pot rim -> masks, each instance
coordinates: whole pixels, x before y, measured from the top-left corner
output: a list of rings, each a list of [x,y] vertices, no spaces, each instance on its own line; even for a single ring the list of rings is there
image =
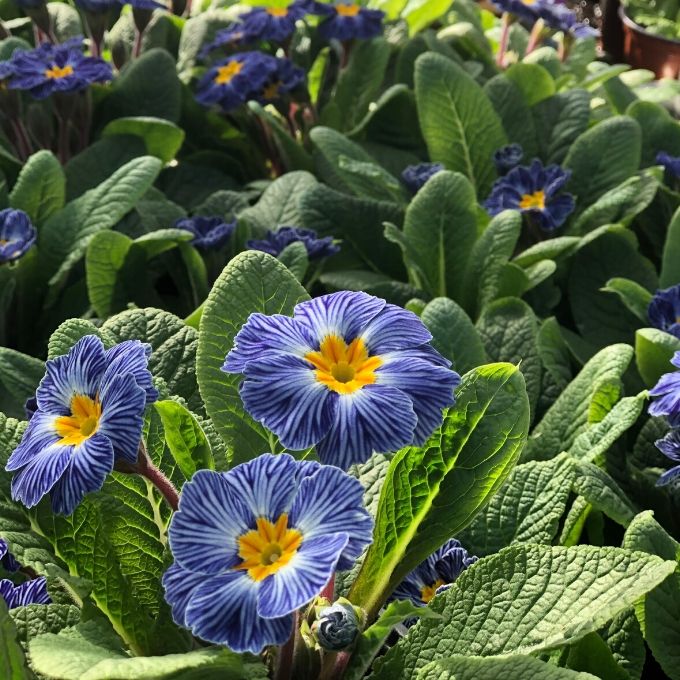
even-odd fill
[[[618,12],[619,17],[626,27],[649,38],[657,40],[663,43],[667,43],[676,47],[680,46],[680,40],[671,39],[652,33],[633,21],[625,12],[625,7],[621,4],[619,7]]]

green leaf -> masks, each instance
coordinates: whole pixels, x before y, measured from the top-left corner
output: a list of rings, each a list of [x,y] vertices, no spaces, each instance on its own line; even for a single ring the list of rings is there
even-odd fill
[[[654,656],[671,680],[678,680],[680,676],[680,621],[677,614],[680,609],[680,544],[676,541],[654,520],[651,512],[647,511],[638,515],[629,526],[624,537],[623,546],[633,550],[641,550],[675,562],[675,570],[667,579],[646,595],[643,601],[637,603],[635,609],[644,637]]]
[[[629,279],[616,277],[609,280],[601,290],[617,294],[628,309],[634,314],[644,323],[648,322],[647,310],[653,296],[648,290],[636,282]]]
[[[231,465],[246,461],[270,449],[269,437],[263,427],[251,419],[245,412],[238,390],[242,377],[238,375],[228,374],[221,370],[227,354],[232,348],[234,338],[252,312],[291,315],[296,304],[308,298],[307,292],[287,269],[275,258],[259,251],[247,251],[232,259],[215,283],[206,302],[201,319],[196,368],[199,387],[206,409],[217,431],[227,444]]]
[[[563,166],[573,172],[566,189],[577,195],[579,209],[587,208],[606,192],[627,179],[637,171],[640,165],[641,143],[641,131],[637,121],[625,116],[614,116],[592,127],[577,138],[570,149]]]
[[[350,593],[350,599],[367,610],[370,616],[376,612],[390,593],[410,571],[448,539],[464,528],[502,485],[518,457],[528,430],[529,408],[523,379],[517,368],[508,364],[489,364],[466,374],[456,396],[456,404],[447,412],[440,430],[435,432],[423,447],[408,447],[397,453],[393,459],[383,486],[372,544],[369,549],[360,573]]]
[[[628,673],[619,666],[613,654],[605,642],[596,632],[587,635],[570,647],[564,664],[570,669],[597,674],[592,676],[605,680],[630,680]]]
[[[183,143],[185,135],[184,131],[173,123],[161,118],[142,117],[127,117],[119,118],[109,123],[102,132],[102,136],[115,135],[132,135],[140,137],[145,143],[147,155],[158,157],[163,163],[167,163],[174,159]]]
[[[182,473],[187,480],[191,479],[196,471],[200,469],[215,469],[211,447],[200,425],[192,413],[182,405],[174,401],[165,400],[155,402],[154,407],[159,414],[163,425],[165,440],[172,455]]]
[[[319,280],[332,291],[346,290],[363,291],[375,296],[380,297],[391,303],[403,306],[415,296],[419,294],[418,290],[412,286],[401,281],[397,281],[383,274],[364,270],[340,270],[342,271],[323,272]]]
[[[442,16],[450,7],[450,3],[446,0],[408,0],[404,8],[401,13],[401,17],[406,20],[409,30],[409,35],[412,36]]]
[[[302,241],[289,243],[279,254],[277,258],[295,276],[298,281],[302,282],[309,266],[309,260],[306,247]]]
[[[570,644],[595,631],[665,579],[673,570],[675,564],[651,555],[611,547],[576,546],[571,548],[530,545],[511,546],[477,563],[462,573],[452,587],[433,599],[429,606],[444,617],[443,621],[423,620],[376,664],[373,680],[387,680],[396,677],[411,677],[430,661],[457,654],[481,656],[531,654]]]
[[[87,335],[95,335],[103,339],[101,331],[90,321],[83,319],[68,319],[61,324],[52,334],[48,343],[48,360],[66,354],[76,343],[76,342]],[[115,341],[107,342],[105,339],[105,345],[110,346]]]
[[[453,363],[453,368],[461,374],[487,362],[487,357],[481,340],[472,322],[463,309],[450,299],[441,297],[434,299],[426,305],[421,314],[421,319],[433,336],[432,344],[439,352]]]
[[[644,166],[655,164],[658,152],[663,151],[673,156],[680,155],[680,131],[677,122],[663,106],[652,102],[640,101],[635,101],[628,108],[626,113],[638,122],[642,130],[642,162]]]
[[[416,59],[415,76],[416,99],[421,128],[432,161],[441,162],[450,170],[461,172],[469,178],[479,197],[486,197],[496,176],[492,159],[493,153],[507,142],[500,120],[484,92],[477,83],[450,59],[436,53],[425,53]]]
[[[549,460],[562,451],[569,449],[577,438],[587,427],[589,406],[593,394],[602,382],[618,379],[625,373],[633,354],[632,346],[619,344],[603,349],[588,362],[577,376],[566,388],[533,430],[523,454],[524,460]]]
[[[635,515],[635,511],[632,505],[624,493],[609,475],[602,469],[588,462],[580,462],[576,467],[576,473],[572,485],[573,492],[582,497],[594,508],[602,512],[615,521],[625,527],[629,525]]]
[[[516,466],[510,474],[507,481],[493,497],[487,507],[477,514],[470,525],[457,537],[471,554],[481,557],[493,554],[512,544],[525,543],[551,544],[557,534],[560,521],[564,514],[571,489],[571,481],[574,476],[574,463],[565,454],[546,462],[533,461]]]
[[[530,107],[556,94],[555,93],[555,83],[549,72],[544,68],[536,64],[522,63],[516,63],[509,67],[505,72],[505,76],[513,82],[521,91],[525,100]]]
[[[543,241],[531,246],[513,258],[512,262],[520,267],[527,268],[544,260],[553,260],[570,255],[577,247],[580,242],[580,238],[572,236],[562,236]]]
[[[680,350],[680,339],[666,332],[653,328],[642,328],[635,333],[635,355],[637,368],[646,386],[651,389],[663,374],[675,371],[670,362],[675,352]]]
[[[618,614],[606,627],[599,632],[611,650],[618,664],[626,670],[631,680],[641,680],[646,654],[645,644],[635,614],[635,609],[631,607]]]
[[[0,384],[3,389],[0,395],[0,410],[11,416],[24,417],[24,404],[28,398],[34,396],[38,385],[45,373],[44,362],[35,358],[6,347],[0,347]]]
[[[46,633],[57,633],[64,628],[74,626],[79,622],[81,615],[81,609],[71,604],[36,604],[13,609],[10,613],[17,629],[17,637],[20,642],[25,645],[39,635]]]
[[[26,668],[24,655],[20,645],[17,639],[17,632],[13,621],[8,612],[4,599],[0,598],[0,675],[3,679],[10,680],[28,680],[31,676]]]
[[[34,224],[40,226],[44,224],[50,216],[64,207],[66,186],[66,179],[61,164],[51,152],[46,150],[41,150],[29,157],[22,169],[10,195],[10,204],[13,208],[26,211]]]
[[[663,255],[660,275],[659,278],[659,287],[664,288],[672,286],[680,282],[680,208],[678,208],[674,214],[668,228],[665,242],[663,248]]]

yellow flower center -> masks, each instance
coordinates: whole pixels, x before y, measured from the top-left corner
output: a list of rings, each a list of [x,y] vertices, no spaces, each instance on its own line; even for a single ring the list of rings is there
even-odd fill
[[[62,445],[69,445],[76,446],[81,444],[97,431],[102,412],[101,403],[95,398],[94,400],[85,395],[75,395],[70,403],[71,415],[58,417],[55,421],[55,428],[57,433],[61,438],[58,443]]]
[[[348,4],[342,3],[335,6],[338,15],[342,16],[353,17],[358,15],[361,9],[359,5],[355,4]]]
[[[218,68],[216,76],[214,80],[215,84],[221,85],[228,84],[236,75],[240,73],[243,67],[243,63],[236,61],[232,61],[227,64]]]
[[[283,7],[270,7],[266,9],[267,13],[275,17],[285,17],[288,13],[288,9]]]
[[[7,245],[10,241],[9,240],[1,239],[0,240],[0,247]]]
[[[50,69],[45,70],[45,77],[52,79],[60,79],[68,76],[73,74],[74,70],[72,66],[68,65],[61,67],[57,65],[53,65]]]
[[[275,99],[279,97],[280,82],[276,82],[268,85],[264,88],[262,94],[263,98],[267,100],[271,100]]]
[[[239,555],[244,561],[235,568],[239,570],[247,570],[250,577],[256,581],[260,581],[275,573],[289,562],[295,555],[302,542],[302,534],[296,530],[288,528],[288,514],[282,513],[275,524],[263,517],[256,519],[257,528],[242,535],[238,540],[239,548]]]
[[[421,598],[423,602],[428,603],[432,600],[435,595],[437,590],[446,583],[442,579],[438,579],[434,584],[430,585],[423,586],[421,589]]]
[[[361,338],[356,338],[348,346],[341,337],[332,334],[325,337],[320,346],[320,350],[307,353],[304,358],[316,367],[315,375],[318,381],[324,384],[330,389],[341,394],[350,394],[367,385],[375,383],[376,379],[375,371],[383,362],[379,356],[369,357],[367,348]]]
[[[543,190],[539,190],[531,194],[527,194],[523,195],[519,205],[521,209],[545,209],[545,195]]]

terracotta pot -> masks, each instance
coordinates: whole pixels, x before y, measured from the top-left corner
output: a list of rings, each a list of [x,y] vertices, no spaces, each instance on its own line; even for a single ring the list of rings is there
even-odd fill
[[[623,24],[624,42],[624,59],[634,67],[647,69],[653,71],[657,78],[678,78],[680,74],[680,41],[669,39],[650,33],[627,17],[623,7],[619,7],[619,16]]]

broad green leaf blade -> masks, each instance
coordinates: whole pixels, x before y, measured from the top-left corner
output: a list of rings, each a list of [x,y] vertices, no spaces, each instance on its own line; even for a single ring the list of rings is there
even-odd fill
[[[616,659],[604,640],[597,633],[593,632],[587,635],[570,647],[566,656],[565,666],[576,671],[592,673],[594,677],[606,680],[630,680],[628,673],[618,664]]]
[[[523,454],[523,459],[547,460],[570,448],[578,435],[587,428],[589,405],[593,394],[602,382],[620,378],[625,372],[632,357],[633,351],[629,345],[619,344],[603,349],[586,364],[578,375],[566,388],[533,430]]]
[[[543,67],[537,64],[523,63],[512,64],[505,72],[505,76],[515,84],[521,91],[528,105],[533,106],[555,94],[555,83],[549,72]]]
[[[28,680],[31,676],[26,666],[25,658],[22,650],[17,638],[17,633],[15,625],[8,612],[4,599],[0,598],[0,676],[5,680]]]
[[[0,410],[9,416],[24,417],[24,405],[27,399],[34,396],[39,383],[45,373],[45,366],[43,361],[6,347],[0,347],[0,386],[2,390],[0,394]]]
[[[87,335],[95,335],[103,339],[104,343],[107,347],[114,344],[115,340],[107,341],[101,331],[91,321],[83,319],[68,319],[61,324],[52,334],[48,343],[48,359],[53,359],[56,357],[66,354],[76,342]]]
[[[270,448],[268,435],[262,426],[251,419],[244,410],[238,391],[238,386],[243,378],[239,375],[228,374],[220,370],[232,346],[234,338],[252,312],[291,315],[296,304],[308,298],[307,292],[287,269],[275,258],[259,251],[248,251],[239,255],[230,262],[215,283],[205,305],[201,319],[196,366],[196,375],[207,413],[211,418],[217,431],[227,444],[232,464],[247,461]]]
[[[667,231],[665,243],[663,249],[663,257],[659,282],[660,288],[667,288],[680,282],[680,207],[674,214]]]
[[[159,118],[139,116],[141,117],[123,117],[112,121],[104,129],[101,135],[131,135],[139,137],[144,141],[148,155],[158,157],[164,164],[172,161],[182,145],[185,135],[182,129],[170,121]]]
[[[303,242],[300,241],[291,243],[282,250],[276,258],[293,274],[298,281],[302,283],[309,266],[309,260],[306,247]]]
[[[114,311],[123,307],[128,300],[125,288],[119,281],[119,275],[125,263],[128,252],[133,243],[131,239],[125,235],[118,232],[107,230],[94,235],[87,247],[85,260],[88,295],[90,303],[100,318],[106,318]]]
[[[626,670],[631,680],[641,680],[646,654],[645,644],[635,614],[634,608],[630,607],[619,614],[604,628],[599,632],[611,650],[619,665]]]
[[[70,604],[37,604],[13,609],[10,613],[17,629],[17,639],[26,646],[33,638],[45,633],[57,633],[64,628],[74,626],[80,621],[81,611],[77,606]]]
[[[496,175],[492,159],[493,153],[507,141],[499,118],[481,87],[454,62],[441,55],[429,52],[417,57],[415,71],[415,88],[419,119],[431,160],[441,162],[449,169],[466,175],[475,188],[478,197],[486,198]]]
[[[676,564],[651,555],[618,548],[583,546],[569,548],[529,545],[508,547],[497,554],[481,560],[461,574],[452,587],[432,600],[429,606],[444,617],[442,622],[431,620],[422,621],[376,665],[374,680],[391,680],[395,677],[409,678],[430,661],[458,654],[484,656],[531,654],[570,644],[595,631],[660,583],[672,572]]]
[[[423,447],[408,447],[395,454],[384,483],[379,504],[373,543],[370,547],[360,573],[350,593],[350,600],[368,610],[369,618],[375,614],[393,589],[399,584],[406,574],[446,541],[464,528],[499,489],[517,460],[528,431],[529,407],[523,378],[515,366],[507,364],[489,364],[466,374],[458,391],[456,404],[447,413],[441,427]]]
[[[409,35],[412,36],[436,20],[444,14],[450,6],[447,0],[408,0],[401,13],[401,17],[406,20],[409,27]]]
[[[675,370],[670,362],[675,352],[680,351],[680,339],[670,334],[655,328],[640,328],[635,335],[635,355],[637,368],[646,386],[651,389],[662,375]]]
[[[603,291],[617,294],[621,300],[632,313],[636,315],[638,319],[644,323],[648,323],[647,309],[652,299],[652,294],[645,288],[636,282],[625,278],[616,277],[607,281]]]

